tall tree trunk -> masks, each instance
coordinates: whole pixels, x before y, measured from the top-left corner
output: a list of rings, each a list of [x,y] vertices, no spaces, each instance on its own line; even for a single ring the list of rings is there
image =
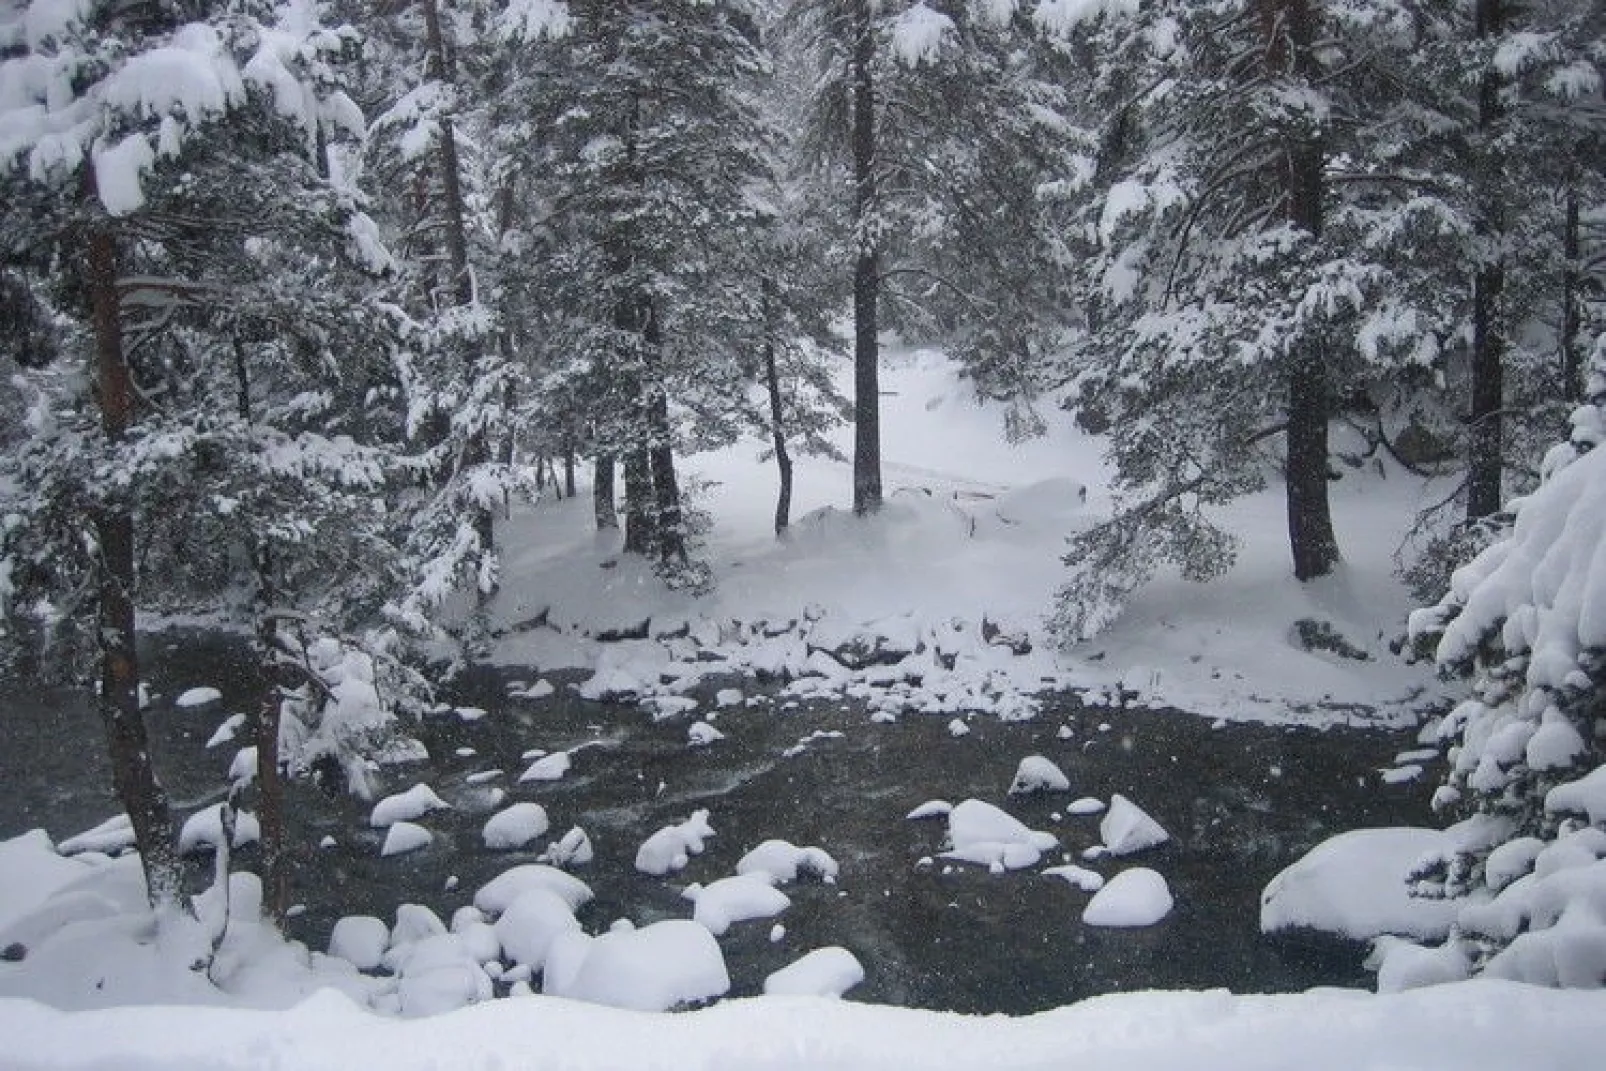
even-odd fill
[[[594,461],[593,492],[593,506],[595,522],[598,531],[619,529],[619,521],[615,501],[615,457],[611,454],[598,454]],[[572,476],[572,464],[570,470]]]
[[[1467,520],[1472,521],[1498,512],[1502,506],[1503,444],[1503,374],[1505,345],[1501,306],[1505,279],[1503,262],[1484,248],[1479,255],[1490,259],[1480,262],[1474,276],[1469,458],[1467,485]],[[1485,71],[1479,85],[1478,130],[1487,157],[1482,163],[1484,189],[1475,231],[1486,247],[1497,240],[1503,225],[1498,158],[1494,147],[1502,110],[1500,100],[1502,79],[1492,64]],[[1500,35],[1505,32],[1505,0],[1476,0],[1475,29],[1480,40]]]
[[[653,520],[651,472],[648,449],[644,446],[629,450],[624,457],[625,495],[625,527],[624,552],[645,555],[651,550],[656,536]]]
[[[438,159],[444,205],[444,233],[450,273],[451,299],[456,306],[470,305],[474,299],[474,289],[468,258],[466,211],[461,182],[461,165],[452,117],[444,114],[439,120]],[[421,0],[426,30],[427,72],[430,77],[450,85],[456,80],[442,29],[437,0]],[[490,507],[482,503],[472,503],[472,523],[484,555],[489,556],[494,548],[494,516]],[[490,453],[482,431],[474,431],[465,444],[460,467],[467,469],[490,462]],[[464,355],[471,379],[476,357],[471,350]],[[482,606],[492,592],[476,589]]]
[[[776,329],[772,322],[774,297],[772,283],[766,279],[763,292],[765,333],[763,347],[765,378],[769,400],[772,443],[779,476],[779,487],[774,519],[774,529],[777,537],[783,536],[789,527],[793,477],[792,461],[787,447],[783,402],[776,358]]]
[[[655,531],[660,559],[665,564],[685,564],[688,559],[683,515],[673,456],[673,435],[669,420],[666,389],[660,381],[651,386],[647,409],[651,477],[654,499]],[[652,369],[660,365],[663,340],[658,310],[650,300],[642,303],[642,338]]]
[[[94,520],[99,548],[98,579],[98,634],[101,651],[99,710],[106,739],[116,795],[131,822],[146,881],[149,901],[156,909],[177,903],[181,894],[180,868],[167,796],[153,769],[140,702],[134,601],[135,565],[134,521],[129,506],[108,503],[98,511]],[[94,341],[96,382],[103,434],[114,443],[123,439],[134,420],[134,389],[123,347],[117,286],[118,253],[114,237],[98,229],[88,237],[86,273]],[[88,172],[89,197],[95,196],[92,172]]]
[[[875,53],[872,0],[853,0],[852,111],[852,144],[855,198],[854,336],[855,342],[855,447],[853,465],[853,512],[861,515],[879,510],[883,502],[879,423],[879,370],[878,325],[880,217],[878,189],[873,68]]]
[[[1581,247],[1580,224],[1580,200],[1576,186],[1569,182],[1565,195],[1565,212],[1563,242],[1564,265],[1562,279],[1562,321],[1560,331],[1560,374],[1564,400],[1572,405],[1582,401],[1584,387],[1583,364],[1579,340],[1582,320],[1580,268]]]
[[[1287,520],[1295,575],[1300,582],[1329,574],[1340,558],[1332,522],[1328,488],[1330,396],[1326,355],[1319,340],[1311,340],[1292,354],[1286,375],[1287,415],[1285,475]],[[1307,83],[1317,73],[1311,55],[1315,26],[1309,0],[1261,0],[1266,72],[1270,79],[1292,78]],[[1323,232],[1324,150],[1318,137],[1296,131],[1285,136],[1282,197],[1287,221],[1317,240]]]
[[[564,490],[565,496],[571,499],[576,497],[576,459],[573,447],[566,445],[563,453],[564,475]],[[615,527],[617,523],[615,518]]]

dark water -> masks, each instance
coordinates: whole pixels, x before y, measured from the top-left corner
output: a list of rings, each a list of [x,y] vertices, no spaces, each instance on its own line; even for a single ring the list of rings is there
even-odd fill
[[[598,894],[580,917],[593,930],[625,915],[640,923],[691,914],[680,887],[729,875],[743,852],[770,836],[822,846],[842,864],[838,884],[792,884],[783,941],[770,942],[771,920],[738,923],[722,939],[737,995],[757,992],[764,976],[812,948],[839,943],[857,954],[869,975],[854,999],[963,1011],[1023,1013],[1118,989],[1227,987],[1248,992],[1369,984],[1358,948],[1338,942],[1267,940],[1258,933],[1258,893],[1276,872],[1321,839],[1348,828],[1424,823],[1431,782],[1383,787],[1375,774],[1412,741],[1409,733],[1225,725],[1177,712],[1083,709],[1068,697],[1051,699],[1036,721],[1008,724],[978,717],[968,737],[951,738],[944,715],[876,725],[853,703],[817,703],[790,710],[742,708],[722,712],[716,724],[728,737],[703,750],[686,747],[686,718],[654,724],[641,710],[579,701],[564,690],[542,702],[504,698],[506,676],[484,671],[463,682],[454,701],[491,710],[484,720],[432,717],[417,732],[433,756],[429,763],[387,769],[387,792],[424,780],[456,808],[421,819],[437,839],[420,853],[380,859],[380,832],[365,826],[369,806],[298,785],[291,794],[296,896],[307,910],[291,922],[292,934],[321,949],[335,918],[356,912],[390,917],[399,902],[426,902],[445,917],[495,874],[536,854],[486,852],[479,831],[492,807],[529,799],[547,807],[554,838],[575,823],[589,831],[598,858],[578,871]],[[1167,877],[1178,905],[1160,925],[1136,930],[1090,929],[1078,921],[1089,894],[1030,870],[998,875],[965,864],[916,866],[939,851],[944,822],[904,820],[905,813],[930,798],[986,800],[1059,837],[1073,860],[1098,840],[1098,816],[1053,818],[1076,795],[1130,796],[1171,832],[1171,843],[1123,860],[1085,864],[1108,876],[1129,865],[1151,866]],[[59,692],[0,697],[0,837],[41,824],[59,839],[104,819],[112,811],[97,725],[81,693]],[[228,711],[245,708],[249,668],[244,651],[230,640],[153,639],[147,677],[160,694],[150,716],[156,762],[176,801],[193,808],[220,796],[233,745],[207,751],[203,744]],[[633,870],[634,850],[653,830],[707,806],[717,835],[684,872],[659,880]],[[1055,760],[1071,778],[1072,793],[1010,800],[1004,795],[1019,759],[1037,752]],[[516,784],[527,748],[565,749],[588,743],[561,782]],[[170,697],[197,683],[223,688],[225,703],[204,711],[176,711]],[[841,731],[788,759],[782,752],[815,731]],[[490,784],[470,784],[467,775],[492,768],[505,772]],[[506,789],[507,799],[493,805],[490,786]],[[316,847],[327,833],[340,843],[330,850]]]

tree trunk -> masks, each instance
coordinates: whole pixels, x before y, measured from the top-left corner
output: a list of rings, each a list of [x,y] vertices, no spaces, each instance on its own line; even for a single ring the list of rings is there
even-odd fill
[[[685,564],[688,559],[683,516],[673,456],[673,435],[669,420],[666,390],[660,381],[651,386],[647,409],[651,479],[653,491],[655,531],[660,559],[664,564]],[[644,345],[653,369],[659,366],[663,341],[661,325],[656,307],[649,301],[643,303],[641,332]]]
[[[593,492],[593,503],[595,522],[598,531],[615,530],[620,526],[615,502],[615,457],[611,454],[599,454],[594,461]],[[572,462],[569,472],[572,479]]]
[[[1574,405],[1583,400],[1584,385],[1583,364],[1579,341],[1582,320],[1580,268],[1581,247],[1580,234],[1580,201],[1576,186],[1569,184],[1565,196],[1565,216],[1563,242],[1564,265],[1562,279],[1562,316],[1560,346],[1560,373],[1564,401]]]
[[[131,821],[152,907],[160,908],[177,903],[181,894],[181,876],[168,800],[152,766],[140,702],[134,601],[135,548],[133,516],[127,505],[107,503],[94,516],[99,550],[98,577],[98,635],[101,651],[99,709],[106,738],[116,796]],[[117,288],[118,255],[114,238],[102,230],[89,235],[86,271],[94,339],[96,383],[103,432],[114,444],[124,437],[134,420],[134,393],[131,374],[124,355]],[[93,172],[89,172],[89,197],[94,197]]]
[[[860,515],[878,511],[883,502],[879,424],[879,374],[878,323],[880,219],[877,174],[873,71],[875,44],[871,0],[853,0],[852,105],[852,146],[855,194],[855,239],[856,249],[854,283],[855,394],[854,404],[855,446],[853,465],[853,511]]]
[[[1286,375],[1287,411],[1285,477],[1288,526],[1295,576],[1302,582],[1329,574],[1340,558],[1332,522],[1327,477],[1331,387],[1321,340],[1313,338],[1291,355]],[[1267,76],[1273,80],[1290,78],[1307,83],[1317,73],[1311,55],[1315,24],[1309,0],[1262,0],[1261,12]],[[1315,239],[1322,236],[1325,150],[1315,135],[1288,133],[1284,150],[1283,193],[1286,220]]]
[[[625,523],[624,552],[644,555],[649,553],[655,541],[656,534],[653,522],[651,474],[649,451],[646,447],[638,447],[626,453],[624,461],[625,491]]]
[[[1505,342],[1501,313],[1504,272],[1503,263],[1498,258],[1479,264],[1474,277],[1469,450],[1467,488],[1467,519],[1471,521],[1494,514],[1502,507],[1503,444],[1503,371]],[[1494,146],[1502,112],[1500,101],[1501,77],[1492,66],[1486,69],[1480,82],[1478,102],[1478,127],[1481,141],[1489,156],[1482,163],[1485,185],[1476,226],[1477,235],[1487,245],[1497,238],[1502,228],[1503,211],[1498,190],[1500,160],[1496,159]],[[1481,39],[1503,34],[1506,14],[1504,0],[1477,0],[1475,14],[1477,36]]]
[[[779,475],[779,487],[774,519],[774,527],[777,537],[783,537],[789,526],[793,476],[792,463],[787,447],[782,394],[776,359],[775,331],[770,321],[773,298],[771,284],[766,280],[764,291],[765,315],[765,336],[763,350],[766,383],[770,409],[772,444]]]
[[[257,627],[257,639],[260,680],[260,698],[256,724],[258,815],[261,832],[261,863],[264,909],[268,918],[282,928],[290,905],[290,891],[286,828],[285,791],[279,753],[280,724],[281,720],[277,625],[269,592],[264,581]],[[265,547],[259,573],[270,576],[272,567]]]
[[[564,473],[564,488],[565,496],[571,499],[576,497],[576,479],[575,475],[576,465],[575,451],[572,447],[566,446],[563,453]],[[618,523],[615,518],[614,527]],[[611,475],[611,461],[610,463],[610,477]]]

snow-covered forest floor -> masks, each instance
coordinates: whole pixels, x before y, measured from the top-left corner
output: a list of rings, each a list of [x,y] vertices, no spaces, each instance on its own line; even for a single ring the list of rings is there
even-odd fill
[[[883,380],[890,502],[881,516],[861,522],[846,512],[847,467],[825,460],[800,461],[793,533],[779,544],[769,530],[775,478],[753,442],[687,460],[712,523],[703,549],[716,583],[706,596],[669,592],[592,532],[588,497],[516,506],[501,531],[507,565],[492,613],[493,660],[528,677],[524,691],[538,697],[556,670],[579,668],[582,697],[640,703],[644,717],[719,732],[721,710],[850,695],[868,719],[886,722],[936,716],[957,736],[980,719],[1031,717],[1042,692],[1069,691],[1090,705],[1173,707],[1204,717],[1314,725],[1413,724],[1444,686],[1389,653],[1411,603],[1393,576],[1393,553],[1414,512],[1441,492],[1374,462],[1346,473],[1334,490],[1345,564],[1334,578],[1302,587],[1289,577],[1277,488],[1246,499],[1225,516],[1244,543],[1237,568],[1209,587],[1161,576],[1110,633],[1071,651],[1057,649],[1041,623],[1060,577],[1064,536],[1108,506],[1098,442],[1051,411],[1051,434],[1013,448],[999,440],[1000,411],[979,403],[942,356],[916,351],[892,359]],[[342,958],[306,950],[251,921],[261,892],[248,877],[232,881],[231,925],[213,960],[222,989],[190,969],[222,911],[216,891],[200,901],[200,924],[152,931],[132,861],[61,860],[39,834],[0,844],[0,936],[37,941],[71,919],[74,939],[45,947],[63,963],[0,963],[4,992],[31,975],[59,986],[50,997],[71,1009],[121,1002],[137,1006],[66,1013],[13,997],[0,1000],[9,1067],[345,1067],[349,1066],[790,1067],[1230,1067],[1561,1067],[1606,1043],[1598,996],[1479,982],[1378,997],[1341,989],[1277,996],[1150,992],[1106,997],[1022,1019],[986,1019],[834,1002],[823,997],[762,996],[663,1019],[550,997],[454,1010],[409,1026],[373,1013],[451,1008],[485,988],[473,962],[469,987],[456,972],[473,941],[546,944],[564,905],[527,908],[515,925],[453,918],[451,935],[419,932],[347,936],[346,956],[387,953],[403,984],[386,988]],[[581,940],[545,962],[577,996],[590,985],[617,1002],[653,1006],[720,992],[706,934],[659,925]],[[1355,867],[1328,868],[1303,903],[1370,901]],[[696,915],[763,916],[762,890],[731,884],[695,907]],[[853,966],[824,958],[797,973],[795,991],[831,994],[851,987]],[[1003,839],[996,867],[1013,866],[1036,835],[983,815]],[[1309,650],[1298,639],[1300,620],[1326,623],[1352,651]],[[1117,913],[1165,914],[1142,888],[1115,900]],[[60,995],[94,974],[102,964],[105,1001]],[[767,689],[715,687],[760,674]],[[674,835],[687,855],[696,819]],[[1143,832],[1138,818],[1104,838]],[[1073,885],[1086,872],[1062,866]]]
[[[1407,724],[1434,683],[1430,666],[1408,666],[1388,650],[1413,604],[1395,576],[1395,553],[1418,512],[1446,492],[1375,458],[1348,472],[1332,488],[1344,563],[1333,576],[1303,586],[1291,579],[1280,481],[1224,510],[1223,522],[1241,541],[1238,563],[1225,578],[1200,585],[1165,572],[1139,593],[1116,626],[1090,643],[1061,652],[1045,633],[1044,620],[1064,573],[1065,538],[1110,508],[1101,438],[1083,433],[1046,399],[1047,434],[1015,445],[1003,440],[1003,407],[983,402],[941,353],[895,351],[882,375],[888,508],[867,522],[848,512],[849,467],[825,458],[798,458],[792,532],[779,543],[771,531],[777,475],[755,440],[689,458],[684,469],[705,488],[696,503],[712,520],[704,549],[717,585],[707,597],[667,592],[640,562],[620,561],[615,540],[595,536],[588,497],[515,508],[501,535],[506,545],[502,590],[492,606],[495,660],[513,666],[602,668],[590,691],[663,695],[713,669],[788,673],[798,694],[873,688],[891,713],[987,711],[1009,716],[1026,713],[1032,692],[1073,689],[1091,704],[1124,700],[1220,717],[1314,724],[1375,721]],[[1350,650],[1311,649],[1297,639],[1300,621],[1329,624]],[[596,644],[594,637],[644,632],[665,642]],[[852,450],[850,426],[835,435],[844,454]],[[846,657],[808,663],[815,650]],[[897,673],[901,653],[916,655]]]

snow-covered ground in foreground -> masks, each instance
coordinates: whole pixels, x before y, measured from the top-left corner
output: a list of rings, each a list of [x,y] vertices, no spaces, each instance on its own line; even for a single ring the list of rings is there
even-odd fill
[[[856,694],[887,718],[908,712],[1030,714],[1029,695],[1046,687],[1074,688],[1094,703],[1120,696],[1226,718],[1330,722],[1374,710],[1387,718],[1433,682],[1426,667],[1406,667],[1386,646],[1400,633],[1411,602],[1392,574],[1394,551],[1413,516],[1436,492],[1394,468],[1349,470],[1332,488],[1344,562],[1336,576],[1303,586],[1291,578],[1280,486],[1226,508],[1219,519],[1242,539],[1238,564],[1224,579],[1203,586],[1163,574],[1140,593],[1111,632],[1069,651],[1055,650],[1042,625],[1063,575],[1064,538],[1109,510],[1101,440],[1078,431],[1066,414],[1047,406],[1048,435],[1016,446],[1003,441],[1000,408],[979,401],[948,359],[929,350],[894,354],[883,373],[884,511],[864,520],[847,511],[851,477],[845,463],[798,457],[792,532],[781,542],[771,532],[777,476],[755,440],[685,459],[682,472],[705,489],[694,500],[713,521],[704,550],[717,586],[704,597],[666,591],[644,564],[620,558],[617,537],[594,533],[589,495],[518,509],[503,526],[503,588],[493,608],[494,659],[504,664],[597,670],[583,695],[644,699],[661,715],[690,712],[682,697],[711,672],[764,673],[792,681],[791,695]],[[1304,649],[1295,638],[1296,621],[1329,622],[1367,661]],[[650,639],[598,644],[599,634],[638,634],[644,625]],[[851,428],[836,436],[847,453]]]
[[[931,1069],[1117,1069],[1121,1071],[1303,1068],[1307,1071],[1400,1068],[1470,1071],[1584,1067],[1591,1053],[1606,1051],[1606,1023],[1597,993],[1548,990],[1506,983],[1471,982],[1382,997],[1336,990],[1281,996],[1235,996],[1223,992],[1122,994],[1020,1019],[984,1018],[861,1005],[823,998],[767,997],[735,1001],[685,1015],[654,1016],[541,997],[494,1002],[420,1022],[385,1020],[365,1012],[334,992],[323,992],[284,1012],[150,1007],[67,1014],[29,1001],[0,1000],[0,1028],[9,1069],[27,1071],[93,1067],[313,1071],[373,1067],[394,1071],[449,1067],[457,1071],[515,1066],[649,1069],[719,1068],[878,1071],[892,1066]]]

